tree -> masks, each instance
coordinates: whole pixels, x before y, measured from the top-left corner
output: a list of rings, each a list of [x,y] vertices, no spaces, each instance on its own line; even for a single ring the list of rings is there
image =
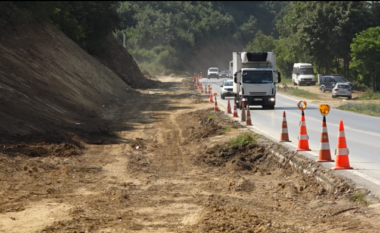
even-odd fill
[[[247,51],[259,52],[263,52],[274,51],[275,47],[275,41],[273,37],[264,35],[260,29],[256,34],[254,39],[250,42],[247,45],[245,49]]]
[[[351,50],[352,62],[349,68],[355,69],[360,74],[359,76],[362,81],[373,88],[373,91],[379,91],[380,87],[380,69],[378,68],[380,65],[380,27],[372,27],[357,34],[353,41],[351,45]]]

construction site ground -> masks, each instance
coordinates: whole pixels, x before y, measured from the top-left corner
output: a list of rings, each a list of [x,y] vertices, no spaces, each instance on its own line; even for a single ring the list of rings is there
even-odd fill
[[[119,140],[107,140],[107,134],[86,136],[92,143],[84,142],[80,137],[69,134],[61,136],[60,142],[50,141],[12,143],[0,145],[0,232],[8,233],[53,232],[234,232],[374,232],[379,232],[380,205],[374,200],[367,204],[355,188],[343,184],[344,179],[335,178],[340,189],[328,189],[311,174],[300,173],[290,165],[289,160],[296,154],[260,135],[252,134],[257,143],[234,147],[229,147],[229,141],[236,136],[247,133],[247,129],[222,111],[215,112],[206,95],[201,95],[193,87],[192,78],[168,77],[157,77],[163,84],[157,89],[139,90],[140,95],[135,95],[108,109],[107,117],[120,129],[113,131],[119,135]],[[279,162],[272,156],[271,149],[288,159]]]

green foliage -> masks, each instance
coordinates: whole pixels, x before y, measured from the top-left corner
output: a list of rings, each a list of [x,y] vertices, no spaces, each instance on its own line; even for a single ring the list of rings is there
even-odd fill
[[[276,14],[281,10],[281,6],[288,3],[277,2],[279,4],[267,4],[263,2],[191,2],[187,1],[181,2],[164,1],[158,2],[150,1],[142,2],[136,1],[134,2],[129,1],[120,3],[117,10],[122,20],[122,29],[116,31],[115,35],[122,42],[124,33],[126,36],[126,47],[134,57],[139,65],[155,67],[155,71],[161,70],[161,72],[186,70],[189,61],[195,56],[194,51],[210,40],[226,40],[241,43],[245,43],[252,40],[258,29],[266,33],[272,33],[274,30],[274,19]],[[153,53],[146,51],[159,50]],[[256,24],[260,24],[259,28]],[[153,63],[156,65],[149,65]]]
[[[223,129],[223,133],[227,133],[231,131],[232,127],[231,129],[231,126],[227,126]]]
[[[213,114],[209,114],[211,115],[208,115],[208,119],[213,119],[214,120],[219,118],[215,115]]]
[[[82,47],[86,51],[93,55],[102,56],[105,52],[104,41],[114,30],[118,28],[121,22],[116,6],[116,2],[112,1],[15,1],[11,2],[2,2],[0,6],[2,12],[12,8],[12,5],[26,12],[26,15],[31,14],[36,20],[49,21],[56,25],[70,38]],[[19,14],[13,18],[23,17],[24,14],[17,13]],[[0,23],[2,22],[0,17]],[[12,16],[12,14],[7,15]]]
[[[380,27],[372,27],[357,34],[356,38],[353,39],[353,43],[351,44],[352,56],[352,62],[350,66],[351,68],[355,69],[360,73],[359,77],[362,82],[372,87],[374,91],[380,90],[380,79],[379,81],[380,73],[380,69],[378,68],[380,64]]]
[[[24,9],[32,13],[34,17],[38,19],[48,21],[55,13],[55,9],[61,5],[61,1],[12,1],[14,5],[15,5],[20,9]]]
[[[371,100],[380,99],[380,93],[376,92],[372,92],[374,91],[368,88],[367,89],[363,95],[361,95],[359,99],[366,100]]]
[[[231,139],[229,143],[229,146],[232,147],[237,147],[253,143],[257,143],[256,139],[257,137],[258,136],[251,134],[253,133],[247,132],[246,133],[239,135],[236,137]]]
[[[365,85],[365,84],[355,80],[352,82],[354,85],[354,89],[357,91],[367,91],[368,88],[369,87]]]
[[[281,84],[289,84],[293,85],[292,79],[290,78],[282,78],[281,80]]]
[[[360,113],[368,115],[380,117],[380,104],[366,103],[348,103],[338,107],[338,109]]]
[[[350,200],[354,202],[358,202],[365,205],[366,206],[370,205],[371,203],[369,201],[365,200],[365,194],[363,193],[354,193],[356,194],[352,194],[350,197]]]
[[[289,47],[292,52],[309,56],[312,62],[317,68],[318,73],[343,73],[347,78],[350,59],[350,44],[356,33],[357,33],[369,27],[371,21],[368,12],[368,8],[365,2],[351,1],[339,1],[323,2],[315,1],[299,2],[291,2],[282,12],[283,18],[278,20],[277,27],[282,37],[289,39]],[[294,59],[294,63],[302,61]],[[341,58],[342,65],[337,61]]]
[[[22,12],[10,1],[0,1],[0,33],[6,25],[11,24],[20,24],[24,22],[28,17],[24,12]]]
[[[275,41],[273,37],[264,35],[260,29],[256,34],[254,39],[246,45],[245,51],[260,52],[266,51],[266,52],[270,51],[274,51],[275,47]]]

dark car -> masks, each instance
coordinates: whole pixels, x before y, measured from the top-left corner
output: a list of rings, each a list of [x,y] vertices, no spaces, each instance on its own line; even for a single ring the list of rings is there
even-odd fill
[[[220,73],[219,77],[222,78],[230,78],[229,71],[227,70],[225,70],[221,72]]]
[[[339,75],[325,75],[321,77],[320,76],[319,82],[320,90],[323,92],[327,91],[331,91],[334,87],[336,83],[348,83],[349,86],[352,91],[354,89],[354,85],[346,79],[343,77]]]

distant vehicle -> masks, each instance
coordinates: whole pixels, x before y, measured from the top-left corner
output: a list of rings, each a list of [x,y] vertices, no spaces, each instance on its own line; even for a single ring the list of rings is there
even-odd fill
[[[313,73],[313,69],[312,64],[308,63],[294,63],[292,74],[292,81],[294,85],[300,85],[298,86],[307,85],[315,85],[316,81],[314,71]]]
[[[216,67],[210,67],[208,70],[207,77],[208,79],[214,77],[219,79],[219,69]]]
[[[230,78],[229,71],[227,70],[225,70],[221,72],[220,73],[219,77],[222,78]]]
[[[354,89],[354,85],[346,79],[343,77],[337,74],[330,74],[332,75],[327,75],[321,76],[319,82],[320,87],[319,89],[323,92],[332,90],[336,83],[347,83],[350,85],[350,89],[352,90]]]
[[[352,90],[349,83],[347,82],[345,83],[336,83],[332,90],[332,98],[335,98],[340,96],[347,97],[349,99],[353,98],[352,97]]]
[[[229,74],[231,78],[233,75],[233,61],[230,61],[229,64]]]
[[[233,91],[233,80],[231,79],[229,79],[224,81],[222,86],[221,87],[221,98],[224,99],[225,99],[226,96],[233,96],[236,94]]]

